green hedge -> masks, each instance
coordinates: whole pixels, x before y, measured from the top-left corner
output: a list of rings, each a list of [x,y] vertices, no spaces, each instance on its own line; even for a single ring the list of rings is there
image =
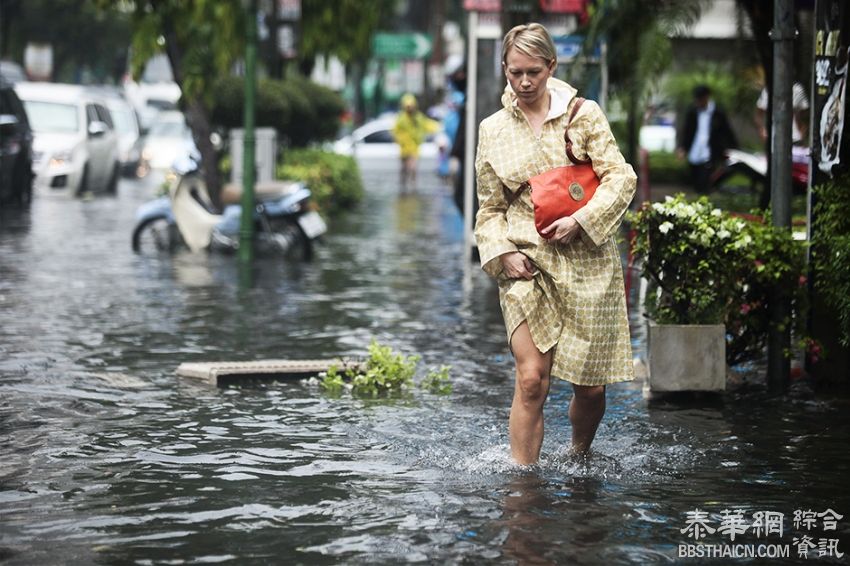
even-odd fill
[[[304,181],[312,192],[314,201],[324,215],[331,215],[351,208],[362,201],[364,190],[358,165],[354,158],[316,149],[291,149],[285,151],[283,161],[277,165],[277,178]]]
[[[845,346],[850,346],[850,192],[847,188],[850,184],[850,174],[834,179],[813,189],[815,197],[813,236],[812,241],[812,266],[815,277],[815,287],[826,305],[834,312],[839,324],[839,342]]]
[[[281,141],[296,147],[304,147],[312,143],[333,139],[337,133],[345,106],[343,99],[333,91],[301,77],[282,81],[261,78],[257,83],[256,98],[256,126],[276,128]],[[214,125],[227,129],[243,127],[244,79],[240,77],[226,77],[217,82],[215,100],[210,114]]]
[[[649,177],[650,183],[690,184],[689,173],[686,161],[678,157],[675,153],[671,152],[656,151],[649,153]]]

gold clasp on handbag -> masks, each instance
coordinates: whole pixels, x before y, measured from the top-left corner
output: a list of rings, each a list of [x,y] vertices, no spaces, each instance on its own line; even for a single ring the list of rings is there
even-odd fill
[[[582,201],[585,196],[585,192],[582,186],[578,183],[574,181],[570,185],[568,190],[571,197],[576,201]]]

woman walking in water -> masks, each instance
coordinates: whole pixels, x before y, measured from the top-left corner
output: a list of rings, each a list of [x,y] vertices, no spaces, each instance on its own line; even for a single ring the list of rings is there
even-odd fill
[[[621,155],[604,114],[596,103],[578,98],[576,88],[552,77],[557,64],[555,46],[547,30],[538,23],[513,27],[503,39],[502,62],[508,84],[502,97],[503,108],[481,122],[475,167],[479,202],[475,231],[483,269],[497,280],[509,344],[516,361],[516,381],[509,423],[511,453],[517,463],[525,465],[538,461],[544,434],[543,408],[552,376],[572,383],[574,394],[568,411],[572,427],[572,451],[582,455],[588,451],[605,410],[605,385],[633,379],[633,359],[629,333],[621,259],[613,237],[634,195],[637,176]],[[527,179],[570,162],[589,161],[600,182],[593,197],[577,213],[556,220],[538,234]],[[568,158],[565,148],[565,130],[573,144]]]

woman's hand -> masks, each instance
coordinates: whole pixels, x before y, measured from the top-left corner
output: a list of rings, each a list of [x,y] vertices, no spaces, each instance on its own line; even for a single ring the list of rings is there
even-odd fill
[[[557,242],[563,244],[568,244],[579,236],[581,231],[581,227],[576,220],[571,217],[564,217],[557,220],[542,230],[542,234],[549,242]]]
[[[500,260],[502,264],[505,275],[511,279],[524,279],[529,280],[533,279],[536,269],[527,256],[520,252],[510,252],[500,256]]]

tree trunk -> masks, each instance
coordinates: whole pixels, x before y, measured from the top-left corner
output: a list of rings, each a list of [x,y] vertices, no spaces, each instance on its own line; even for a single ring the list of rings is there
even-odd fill
[[[757,0],[739,0],[750,19],[757,50],[764,70],[765,87],[770,90],[773,80],[773,43],[769,35],[773,25],[773,1],[765,2]],[[767,208],[770,198],[771,176],[770,168],[768,168],[759,204],[760,208]],[[772,139],[772,99],[768,96],[768,105],[765,115],[765,126],[767,133],[767,140]],[[771,163],[771,145],[768,141],[764,148],[768,162]]]
[[[218,205],[222,182],[218,164],[218,155],[211,140],[212,127],[208,112],[202,100],[196,96],[187,96],[184,86],[183,53],[176,34],[167,18],[163,18],[164,24],[165,50],[170,63],[175,81],[181,89],[187,124],[191,130],[194,142],[201,156],[201,169],[210,195],[214,202]]]
[[[355,127],[362,124],[366,113],[365,102],[362,89],[364,62],[354,61],[349,66],[349,72],[347,73],[351,78],[354,84],[353,94],[354,92],[353,108],[354,112],[353,123]]]

